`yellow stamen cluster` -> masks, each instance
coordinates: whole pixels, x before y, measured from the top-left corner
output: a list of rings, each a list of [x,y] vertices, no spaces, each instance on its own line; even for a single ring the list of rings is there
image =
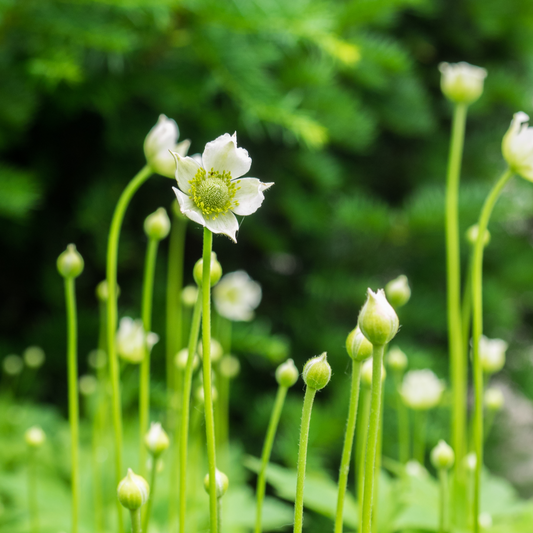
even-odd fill
[[[200,168],[193,179],[189,181],[191,187],[188,192],[196,205],[206,217],[216,219],[219,214],[224,214],[234,207],[239,206],[238,202],[234,201],[235,195],[240,188],[236,186],[241,181],[231,182],[231,173],[226,171],[219,172],[212,169],[207,173],[205,169]]]

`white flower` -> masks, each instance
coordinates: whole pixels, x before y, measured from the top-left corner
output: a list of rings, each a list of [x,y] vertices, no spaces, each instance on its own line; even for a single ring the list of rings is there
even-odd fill
[[[510,127],[503,138],[502,145],[502,153],[511,170],[526,179],[533,181],[533,128],[528,126],[529,116],[523,112],[519,112],[514,114]]]
[[[505,363],[506,352],[508,345],[506,342],[500,339],[490,339],[482,335],[479,342],[479,353],[481,365],[485,372],[491,374],[495,373],[501,370]]]
[[[442,75],[441,80],[441,87],[442,91],[447,98],[456,103],[462,103],[469,104],[474,102],[482,95],[484,80],[487,75],[487,71],[483,68],[471,65],[465,62],[461,62],[454,64],[444,62],[439,64],[439,69]]]
[[[411,409],[418,410],[426,410],[435,407],[439,402],[444,389],[444,385],[432,371],[428,369],[422,370],[414,370],[407,372],[404,378],[400,392],[404,401]]]
[[[144,151],[147,162],[153,171],[166,177],[171,178],[175,175],[175,165],[173,157],[169,150],[175,151],[181,155],[185,155],[189,149],[190,141],[186,140],[178,144],[177,143],[179,136],[179,129],[175,121],[160,114],[157,124],[149,131],[144,143]]]
[[[173,152],[176,162],[176,177],[179,188],[174,188],[182,213],[190,219],[202,225],[214,233],[223,233],[236,242],[236,235],[239,225],[235,215],[246,216],[255,212],[261,205],[264,199],[263,192],[274,184],[264,183],[255,178],[239,178],[248,172],[251,166],[251,159],[245,149],[237,147],[236,132],[232,136],[225,134],[206,144],[200,163],[192,157],[183,157],[178,153]]]
[[[224,275],[220,281],[213,289],[213,295],[214,303],[218,313],[222,316],[233,321],[250,321],[254,316],[254,311],[258,306],[262,297],[262,292],[261,287],[257,282],[253,281],[245,271],[240,270],[235,272]]]
[[[144,358],[145,350],[151,350],[160,338],[154,333],[148,332],[146,335],[141,320],[134,320],[129,317],[125,317],[120,320],[119,328],[116,335],[116,343],[118,355],[128,362],[134,364],[140,363]]]

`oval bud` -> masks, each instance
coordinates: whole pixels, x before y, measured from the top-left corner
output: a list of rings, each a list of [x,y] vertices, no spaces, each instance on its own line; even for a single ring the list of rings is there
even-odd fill
[[[321,390],[327,385],[330,380],[332,371],[327,359],[327,353],[324,352],[320,355],[308,360],[304,367],[302,375],[305,384],[309,387],[316,390]]]
[[[453,465],[455,460],[455,455],[453,450],[444,440],[440,440],[436,447],[432,450],[431,455],[431,461],[435,469],[440,470],[446,470],[450,469]]]
[[[117,495],[121,505],[130,510],[137,510],[148,501],[149,495],[149,486],[145,479],[141,476],[137,475],[129,467],[127,476],[119,483],[117,490]]]
[[[396,309],[406,304],[409,300],[411,296],[411,290],[408,282],[408,278],[404,275],[401,275],[395,279],[388,282],[385,287],[385,291],[388,302]]]
[[[238,358],[230,354],[229,354],[222,357],[220,361],[219,370],[221,375],[226,378],[231,379],[235,378],[240,372],[240,363]]]
[[[186,368],[188,357],[188,348],[184,348],[178,352],[175,357],[174,362],[177,368],[183,370]],[[199,363],[199,356],[195,352],[193,359],[193,370],[197,370]]]
[[[198,288],[193,285],[188,285],[182,289],[182,296],[181,294],[183,305],[190,308],[195,306],[198,296]]]
[[[276,380],[279,386],[289,388],[293,386],[297,381],[299,376],[299,372],[292,359],[288,359],[288,360],[278,366],[275,373]]]
[[[502,153],[511,170],[529,181],[533,181],[533,128],[528,126],[529,116],[523,112],[519,112],[514,114],[510,127],[502,141]]]
[[[373,364],[373,359],[371,358],[364,361],[361,370],[361,378],[363,385],[364,385],[370,388],[372,386]],[[386,371],[384,366],[382,364],[382,370],[381,374],[382,382],[386,379]]]
[[[153,423],[152,421],[150,429],[146,435],[144,441],[147,448],[151,455],[156,458],[168,448],[170,443],[168,436],[162,427],[160,423]]]
[[[357,325],[349,334],[346,341],[346,347],[348,354],[353,360],[361,362],[372,356],[373,350],[373,345],[362,333],[359,327]]]
[[[476,470],[477,462],[477,457],[475,452],[471,452],[464,457],[464,463],[465,467],[468,471],[472,473]]]
[[[466,232],[466,238],[470,245],[475,246],[477,241],[479,232],[479,228],[477,224],[476,224],[469,227]],[[490,242],[491,237],[490,233],[487,228],[485,231],[483,242],[485,248]]]
[[[461,62],[454,64],[444,62],[439,64],[439,69],[441,73],[441,88],[444,95],[451,101],[455,103],[459,103],[470,104],[476,101],[481,95],[483,91],[484,80],[487,75],[487,71],[483,68],[471,65],[465,62]]]
[[[65,278],[76,278],[81,274],[84,268],[84,262],[82,257],[77,250],[75,244],[69,244],[64,252],[59,255],[57,262],[57,267],[59,274]]]
[[[217,469],[215,474],[216,480],[216,492],[217,498],[222,498],[228,489],[229,483],[228,477],[222,472]],[[208,473],[204,478],[204,488],[209,495],[210,483],[210,478]]]
[[[495,412],[501,410],[504,404],[504,398],[503,394],[501,390],[496,388],[487,388],[484,395],[484,403],[487,410]]]
[[[159,241],[166,238],[170,231],[170,220],[165,209],[162,206],[146,218],[144,224],[144,230],[146,235],[151,239]]]
[[[103,280],[97,285],[95,293],[98,300],[103,303],[107,302],[109,293],[108,288],[107,280]],[[118,298],[120,295],[120,288],[117,284],[116,287],[116,297]]]
[[[205,396],[204,389],[202,385],[201,385],[196,388],[195,396],[196,400],[198,403],[203,405],[205,402]],[[218,391],[216,387],[212,386],[211,393],[213,403],[217,401],[218,399]]]
[[[386,357],[387,364],[391,370],[398,372],[402,372],[407,368],[408,360],[406,354],[399,348],[395,346],[390,349]]]
[[[105,367],[107,363],[107,357],[106,352],[102,350],[97,349],[91,351],[88,355],[88,363],[90,367],[96,370],[100,369]]]
[[[28,446],[33,448],[37,448],[41,446],[46,440],[46,436],[44,432],[40,426],[34,426],[25,431],[25,440]]]
[[[214,363],[218,362],[222,358],[224,351],[222,346],[219,341],[214,338],[211,338],[210,349],[210,354],[211,362]],[[200,357],[203,357],[203,344],[201,341],[198,345],[198,353]]]
[[[216,253],[212,251],[211,255],[210,270],[210,277],[211,287],[217,284],[222,275],[222,268],[219,262],[218,262]],[[199,259],[196,263],[193,269],[193,276],[196,283],[198,287],[202,287],[203,269],[203,259]]]
[[[506,352],[508,345],[503,339],[490,339],[483,335],[482,335],[479,342],[479,354],[482,370],[488,374],[493,374],[500,371],[504,366],[506,358]]]
[[[365,337],[374,345],[386,345],[396,334],[399,327],[399,320],[393,308],[388,302],[383,289],[379,289],[375,294],[370,288],[367,292],[367,299],[359,315],[358,324]]]
[[[45,354],[43,349],[37,346],[30,346],[24,351],[23,356],[24,362],[28,368],[36,369],[41,367],[45,360]]]

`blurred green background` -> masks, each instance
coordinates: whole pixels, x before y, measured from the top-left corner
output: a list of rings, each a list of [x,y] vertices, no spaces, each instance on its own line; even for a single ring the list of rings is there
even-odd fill
[[[202,152],[205,143],[225,132],[235,132],[253,160],[251,175],[274,184],[260,210],[243,221],[236,246],[223,236],[213,242],[225,272],[243,268],[263,286],[263,299],[255,323],[235,326],[235,351],[242,359],[243,372],[233,388],[232,409],[245,449],[257,455],[268,417],[275,365],[289,354],[301,368],[307,358],[327,350],[334,370],[333,381],[317,403],[317,419],[338,413],[339,424],[315,437],[312,461],[336,471],[346,405],[348,360],[343,346],[346,335],[354,326],[368,286],[376,289],[401,273],[408,275],[414,296],[400,314],[402,328],[396,340],[410,358],[411,368],[428,366],[447,378],[447,357],[443,207],[451,106],[440,94],[438,63],[464,60],[488,69],[484,95],[469,111],[460,208],[462,232],[476,221],[483,199],[504,165],[499,146],[514,111],[533,111],[533,4],[528,0],[252,0],[56,0],[0,0],[0,358],[36,343],[48,353],[46,367],[30,395],[65,409],[66,388],[64,295],[55,260],[68,243],[75,242],[87,265],[78,282],[81,368],[86,368],[85,355],[96,346],[98,321],[95,287],[104,277],[107,233],[117,198],[131,177],[145,164],[141,143],[161,112],[178,121],[182,138],[192,139],[191,153]],[[532,342],[533,296],[533,185],[515,177],[497,206],[491,226],[492,240],[485,254],[485,333],[510,342],[508,365],[499,379],[511,384],[515,392],[533,398]],[[138,317],[146,240],[141,228],[144,218],[160,206],[171,207],[173,180],[154,175],[133,201],[125,219],[119,255],[120,313]],[[163,336],[167,244],[163,242],[157,268],[154,330]],[[201,229],[191,222],[187,234],[186,273],[201,254]],[[287,435],[274,459],[294,465],[297,449]],[[491,468],[512,474],[515,463],[502,461],[495,446],[488,460]],[[444,408],[430,426],[430,439],[435,442],[447,424]],[[155,376],[163,377],[164,341],[154,349]],[[289,410],[297,430],[301,396],[296,392]],[[393,437],[384,440],[385,454],[396,454]],[[513,479],[527,493],[532,481]],[[533,419],[530,405],[521,405]]]

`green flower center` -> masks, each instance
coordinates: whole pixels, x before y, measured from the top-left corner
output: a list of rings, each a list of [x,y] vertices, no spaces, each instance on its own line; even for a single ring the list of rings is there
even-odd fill
[[[240,205],[234,200],[236,192],[241,188],[236,186],[241,181],[231,182],[231,172],[219,172],[212,169],[207,173],[205,169],[200,168],[193,179],[189,181],[191,187],[188,192],[195,204],[207,218],[216,219],[218,215],[227,213],[231,208]]]

